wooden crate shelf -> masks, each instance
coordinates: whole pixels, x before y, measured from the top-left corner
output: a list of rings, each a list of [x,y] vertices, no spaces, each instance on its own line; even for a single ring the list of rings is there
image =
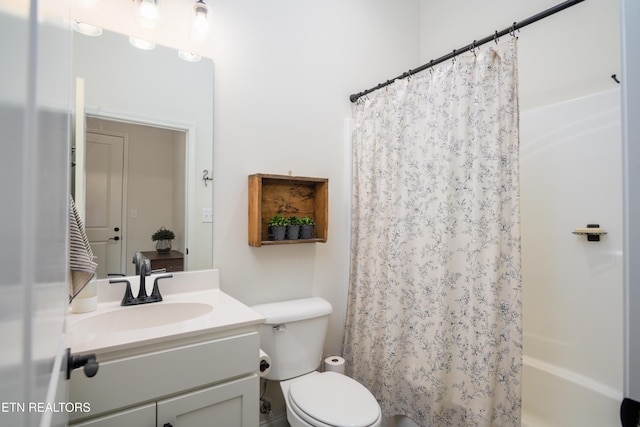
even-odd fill
[[[297,244],[302,243],[326,242],[328,226],[328,179],[324,178],[299,177],[295,176],[263,174],[253,174],[248,177],[248,245],[258,247],[265,245]],[[287,217],[294,216],[299,217],[310,216],[316,223],[316,239],[268,241],[268,222],[271,217],[277,214]]]

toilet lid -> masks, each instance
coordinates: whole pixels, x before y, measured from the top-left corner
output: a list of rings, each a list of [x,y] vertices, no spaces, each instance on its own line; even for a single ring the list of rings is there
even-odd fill
[[[307,415],[323,423],[334,426],[367,427],[375,423],[379,417],[380,411],[377,401],[367,388],[351,378],[334,372],[325,372],[317,375],[312,375],[293,382],[289,390],[289,396],[296,406]]]

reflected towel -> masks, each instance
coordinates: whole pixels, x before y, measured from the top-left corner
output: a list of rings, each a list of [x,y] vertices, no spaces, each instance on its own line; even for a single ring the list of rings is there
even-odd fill
[[[73,198],[70,195],[69,231],[70,243],[70,272],[69,295],[69,301],[71,302],[75,296],[79,293],[94,276],[97,264],[93,261],[94,257],[81,219],[76,208]]]

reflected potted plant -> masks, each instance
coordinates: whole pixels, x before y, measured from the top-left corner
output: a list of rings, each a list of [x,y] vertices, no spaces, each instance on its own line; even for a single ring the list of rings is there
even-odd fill
[[[288,217],[288,222],[286,228],[286,238],[289,240],[297,240],[299,237],[300,228],[301,222],[300,224],[300,219],[294,216]]]
[[[151,236],[152,241],[156,242],[156,249],[158,253],[166,253],[171,251],[172,245],[172,240],[175,239],[175,233],[163,226]]]
[[[285,235],[286,227],[289,221],[284,217],[278,214],[276,214],[269,220],[268,225],[268,236],[269,240],[276,241],[285,240]]]
[[[300,239],[312,239],[316,237],[316,225],[313,219],[309,216],[305,216],[300,219]]]

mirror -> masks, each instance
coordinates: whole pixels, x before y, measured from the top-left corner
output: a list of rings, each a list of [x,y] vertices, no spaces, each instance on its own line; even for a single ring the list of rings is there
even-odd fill
[[[73,62],[74,76],[83,80],[83,101],[86,118],[83,138],[75,137],[80,145],[85,140],[82,151],[76,148],[76,155],[82,153],[86,166],[84,170],[85,202],[85,224],[98,265],[98,278],[110,273],[133,275],[135,267],[132,261],[135,250],[157,255],[152,235],[162,227],[172,230],[176,237],[172,242],[172,253],[152,262],[152,268],[167,268],[174,271],[212,268],[212,184],[204,179],[205,172],[211,177],[213,123],[213,62],[205,57],[195,63],[183,60],[175,49],[159,46],[152,50],[142,50],[133,46],[125,35],[104,31],[100,37],[94,37],[73,33]],[[84,163],[76,159],[78,166]]]

